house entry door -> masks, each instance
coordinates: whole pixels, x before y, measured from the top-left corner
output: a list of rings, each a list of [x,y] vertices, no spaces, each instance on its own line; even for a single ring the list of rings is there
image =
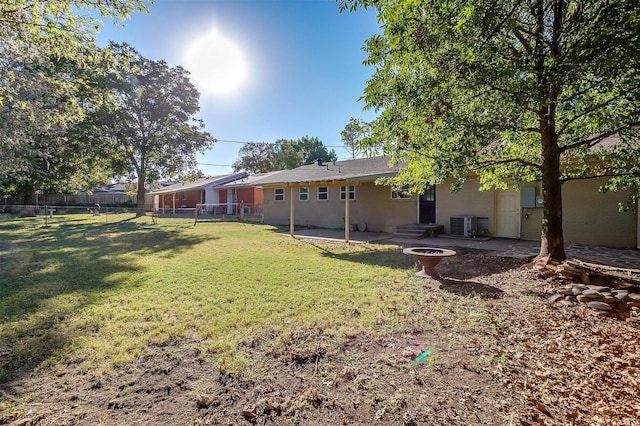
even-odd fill
[[[496,236],[506,238],[520,238],[520,220],[521,212],[520,193],[512,189],[502,190],[497,191],[497,204],[496,208],[497,212],[497,217]]]
[[[419,223],[436,223],[436,191],[435,186],[430,186],[425,190],[424,194],[420,194],[419,201]]]

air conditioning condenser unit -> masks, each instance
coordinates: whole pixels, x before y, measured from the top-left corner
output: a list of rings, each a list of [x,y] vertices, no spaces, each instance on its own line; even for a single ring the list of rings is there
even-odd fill
[[[477,231],[477,217],[469,215],[455,215],[450,217],[450,233],[453,235],[458,235],[468,237],[475,235]]]

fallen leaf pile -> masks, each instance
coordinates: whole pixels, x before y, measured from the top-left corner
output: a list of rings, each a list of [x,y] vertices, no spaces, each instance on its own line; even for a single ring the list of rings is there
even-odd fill
[[[507,300],[507,306],[494,310],[501,323],[497,330],[495,352],[502,355],[503,363],[497,363],[494,375],[510,393],[519,396],[527,409],[521,413],[511,412],[512,420],[535,424],[618,425],[638,425],[640,421],[640,334],[637,323],[610,316],[602,316],[600,312],[583,304],[553,304],[541,298],[537,304],[517,303],[515,299]],[[543,295],[551,291],[559,284],[577,281],[583,283],[596,275],[587,268],[573,265],[553,265],[552,269],[546,266],[535,272],[521,271],[523,280]],[[629,276],[625,279],[600,273],[599,281],[615,286],[619,282],[633,283],[636,278]]]

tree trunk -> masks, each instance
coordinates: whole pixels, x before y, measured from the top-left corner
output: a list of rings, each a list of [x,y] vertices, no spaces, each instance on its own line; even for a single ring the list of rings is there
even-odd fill
[[[538,60],[536,66],[540,81],[539,91],[541,107],[538,113],[540,127],[542,150],[542,161],[543,218],[542,223],[540,257],[549,255],[552,259],[563,262],[566,258],[564,247],[562,205],[562,187],[560,167],[560,151],[555,123],[558,98],[562,88],[552,79],[545,65],[546,55],[543,48],[546,39],[545,14],[544,2],[540,0],[536,4],[538,18],[536,52]],[[550,49],[550,56],[556,60],[561,57],[561,40],[564,4],[562,0],[553,1],[553,28]]]
[[[541,120],[543,161],[542,166],[543,213],[540,254],[539,257],[550,255],[553,260],[562,261],[566,259],[564,247],[564,242],[562,220],[562,187],[560,177],[560,150],[557,142],[558,137],[552,122],[543,119]]]
[[[145,208],[145,196],[146,192],[145,183],[145,178],[144,173],[138,173],[137,192],[137,202],[136,217],[145,216],[146,213]]]

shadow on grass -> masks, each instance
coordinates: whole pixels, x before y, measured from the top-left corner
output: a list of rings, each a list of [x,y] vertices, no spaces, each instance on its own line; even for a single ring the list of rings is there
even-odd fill
[[[207,235],[187,234],[180,231],[187,226],[151,226],[130,221],[122,221],[106,225],[69,222],[52,227],[35,228],[28,224],[24,227],[4,223],[0,224],[0,240],[16,241],[16,244],[7,244],[0,257],[9,260],[0,264],[0,384],[21,377],[27,376],[39,365],[53,355],[61,353],[76,336],[88,331],[76,324],[70,325],[69,319],[88,306],[98,303],[107,296],[108,292],[119,285],[120,281],[112,279],[116,274],[127,275],[146,272],[132,261],[131,255],[171,257],[211,238]]]
[[[356,245],[352,251],[332,250],[332,245],[342,245],[345,243],[339,243],[319,244],[311,240],[300,240],[308,245],[313,246],[321,252],[322,256],[338,260],[384,267],[399,269],[406,269],[411,267],[413,260],[403,254],[401,250],[393,246],[387,246],[377,245],[373,248],[361,249]]]

